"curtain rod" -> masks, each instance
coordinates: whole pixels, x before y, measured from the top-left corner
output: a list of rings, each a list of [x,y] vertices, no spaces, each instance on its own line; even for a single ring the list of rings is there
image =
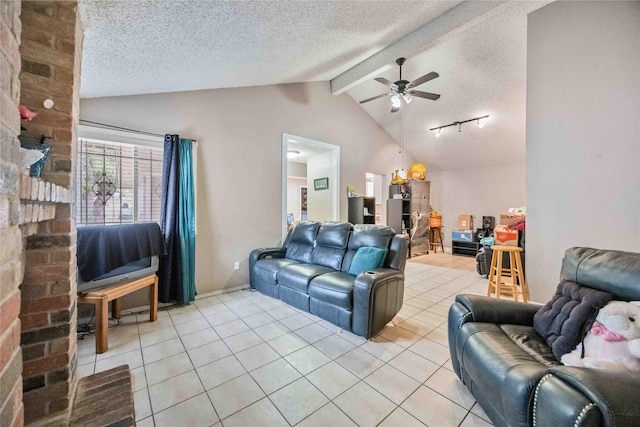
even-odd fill
[[[107,124],[86,120],[80,119],[79,122],[81,124],[90,124],[102,126],[110,129],[127,131],[136,133],[141,134],[160,137],[164,139],[165,135],[164,134],[160,134],[132,129],[113,125]],[[197,143],[197,140],[192,140],[192,141]]]

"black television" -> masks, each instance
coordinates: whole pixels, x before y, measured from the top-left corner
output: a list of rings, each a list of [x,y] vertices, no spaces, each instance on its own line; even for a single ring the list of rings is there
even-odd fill
[[[83,281],[79,268],[77,271],[77,291],[81,293],[85,293],[94,289],[112,286],[142,278],[156,273],[159,265],[159,260],[158,256],[151,256],[135,261],[114,269],[89,281]]]
[[[85,293],[93,289],[117,285],[145,277],[157,273],[159,266],[159,256],[166,254],[162,233],[157,223],[135,223],[130,224],[95,226],[86,226],[78,227],[77,242],[77,292]]]

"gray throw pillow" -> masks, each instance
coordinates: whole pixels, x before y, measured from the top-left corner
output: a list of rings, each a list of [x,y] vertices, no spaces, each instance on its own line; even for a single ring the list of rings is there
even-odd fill
[[[613,295],[605,292],[582,286],[574,282],[564,280],[558,286],[552,299],[535,314],[533,326],[535,331],[542,336],[552,351],[555,357],[559,362],[562,355],[572,351],[583,338],[583,333],[588,329],[595,318],[599,309],[613,299]]]

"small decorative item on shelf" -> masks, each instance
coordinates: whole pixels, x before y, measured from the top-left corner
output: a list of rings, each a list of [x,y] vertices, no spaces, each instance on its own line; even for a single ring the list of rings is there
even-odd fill
[[[22,105],[19,105],[18,109],[19,109],[20,116],[21,120],[22,120],[30,121],[38,115],[34,112]]]
[[[40,160],[45,154],[38,150],[33,150],[20,147],[20,169],[21,171],[28,168],[32,165]]]
[[[424,163],[413,163],[407,174],[407,179],[425,180],[425,175],[427,171],[427,169]]]
[[[353,197],[358,194],[355,193],[355,187],[353,186],[347,186],[347,196],[349,197]]]
[[[395,172],[393,175],[392,179],[391,184],[405,184],[407,181],[403,178],[400,175],[399,170],[395,170]]]
[[[19,136],[21,144],[21,148],[28,150],[38,150],[40,154],[39,158],[33,163],[30,163],[30,176],[39,178],[42,174],[42,169],[43,171],[45,161],[52,147],[44,143],[45,138],[44,134],[39,140]]]
[[[40,140],[19,136],[21,144],[21,166],[24,168],[30,167],[30,176],[39,178],[41,176],[45,161],[48,154],[52,147],[43,143],[46,138],[43,134],[40,139]],[[29,122],[33,120],[38,114],[30,110],[23,105],[19,105],[18,109],[19,111],[21,120]],[[23,150],[38,150],[38,153],[29,153]],[[23,126],[20,130],[26,130]]]

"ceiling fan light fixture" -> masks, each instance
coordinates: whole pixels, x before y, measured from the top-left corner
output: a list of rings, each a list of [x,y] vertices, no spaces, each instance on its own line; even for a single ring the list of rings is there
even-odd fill
[[[296,150],[287,150],[287,158],[290,159],[294,159],[298,157],[300,153],[300,151]]]
[[[396,94],[394,94],[391,98],[391,103],[393,108],[400,108],[401,104],[401,102],[400,95]]]
[[[402,73],[402,66],[405,62],[406,58],[397,58],[396,63],[399,67],[399,80],[393,82],[383,77],[377,77],[373,80],[385,85],[390,91],[358,102],[362,104],[387,96],[391,96],[391,114],[399,111],[403,101],[408,104],[416,97],[435,101],[439,99],[441,95],[413,89],[440,76],[438,73],[433,71],[422,76],[412,81],[403,80]]]

